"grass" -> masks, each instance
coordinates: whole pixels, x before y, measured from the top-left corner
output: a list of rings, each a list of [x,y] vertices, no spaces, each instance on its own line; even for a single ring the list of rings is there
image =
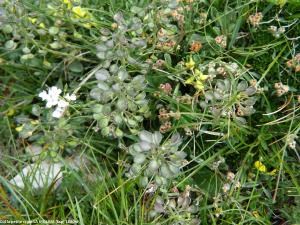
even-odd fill
[[[177,4],[185,9],[177,11],[184,19],[165,18],[162,12],[167,9],[173,12],[175,7],[165,1],[103,1],[98,0],[77,2],[49,1],[0,1],[0,221],[38,221],[38,225],[58,220],[70,224],[75,221],[79,224],[167,224],[276,224],[300,224],[299,141],[298,136],[300,128],[299,69],[300,61],[295,59],[299,53],[299,1],[289,1],[280,6],[280,1],[210,0],[198,1],[181,1]],[[142,20],[141,35],[138,30],[125,32],[125,37],[130,43],[141,37],[147,41],[146,47],[119,44],[111,48],[115,57],[119,48],[130,56],[111,60],[122,69],[126,69],[132,78],[145,72],[147,86],[140,90],[137,83],[131,87],[128,80],[129,89],[146,95],[139,100],[147,99],[148,110],[142,111],[125,109],[121,112],[128,117],[120,138],[106,136],[101,123],[107,123],[95,111],[100,101],[91,97],[91,90],[100,84],[95,75],[104,65],[105,60],[99,59],[99,49],[104,37],[102,28],[107,28],[116,35],[121,30],[120,23],[114,17],[121,10],[127,22],[135,16]],[[183,137],[179,150],[188,153],[177,174],[169,179],[165,185],[157,186],[155,173],[148,176],[146,187],[140,184],[148,165],[144,163],[134,176],[129,174],[136,159],[129,146],[139,141],[138,135],[143,129],[152,132],[165,128],[167,121],[171,127],[163,134],[162,146],[177,132]],[[46,161],[51,164],[60,163],[63,179],[54,179],[51,184],[39,189],[33,189],[30,179],[37,171],[24,178],[25,188],[18,188],[9,181],[25,167],[35,163],[37,167]],[[77,98],[59,119],[53,118],[38,94],[55,85],[66,93],[75,94]],[[251,96],[255,98],[254,113],[239,116],[238,110]],[[256,82],[254,95],[237,90],[241,81],[247,81],[248,86],[254,78]],[[208,100],[207,93],[220,91],[221,82],[230,82],[230,88],[222,92],[220,99]],[[130,94],[124,92],[109,101],[112,110],[104,118],[110,117],[118,111],[118,100]],[[209,76],[216,73],[215,77],[202,79],[199,86],[196,69]],[[276,38],[270,26],[284,27],[285,31]],[[263,15],[257,26],[249,18],[259,12]],[[226,71],[226,75],[212,71],[211,63]],[[191,45],[196,42],[202,43],[200,51],[191,51]],[[41,147],[37,160],[32,156],[32,148]],[[80,5],[83,16],[75,15],[72,8]],[[215,37],[226,38],[226,46],[216,43]],[[170,93],[160,85],[167,83],[172,87]],[[187,68],[190,58],[195,62],[195,67]],[[163,162],[176,161],[164,155]],[[284,86],[276,88],[280,82],[289,88],[283,93]],[[233,62],[238,67],[229,72]],[[137,126],[130,125],[129,119],[133,119]],[[169,41],[170,47],[159,47]],[[286,64],[294,58],[293,67]],[[193,83],[187,83],[188,79],[194,77]],[[114,23],[119,23],[117,28],[113,28]],[[228,177],[231,171],[235,178]],[[138,121],[137,116],[142,117],[142,122]],[[151,154],[151,159],[159,156]],[[138,62],[132,63],[130,57]],[[202,108],[201,103],[209,105]],[[159,58],[164,64],[159,65]]]

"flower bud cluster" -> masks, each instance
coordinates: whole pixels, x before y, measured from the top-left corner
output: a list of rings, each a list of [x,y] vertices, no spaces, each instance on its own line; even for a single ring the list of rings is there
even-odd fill
[[[249,16],[248,18],[248,22],[254,27],[258,27],[260,23],[263,18],[263,16],[261,12],[258,12],[254,14]]]
[[[176,220],[171,222],[170,224],[179,225],[183,224],[190,225],[199,225],[200,221],[196,215],[199,209],[198,203],[199,197],[192,195],[195,194],[191,191],[191,187],[187,184],[184,191],[180,193],[177,188],[173,188],[172,193],[162,196],[156,197],[153,209],[150,212],[150,217],[154,218],[160,216],[160,215],[171,216],[174,214],[176,215]]]
[[[159,129],[161,133],[165,133],[169,131],[172,127],[172,124],[171,119],[179,120],[181,116],[181,113],[179,112],[168,111],[166,108],[163,107],[159,109],[159,113],[158,117],[161,123],[160,129]]]
[[[220,35],[216,37],[215,40],[216,44],[217,44],[223,48],[226,48],[227,44],[227,37],[224,35]]]
[[[297,145],[297,141],[296,141],[298,138],[299,137],[295,134],[291,134],[287,136],[286,140],[288,147],[295,150]]]
[[[287,67],[292,69],[296,72],[299,72],[300,70],[300,54],[296,54],[292,59],[287,61],[286,63]]]
[[[274,87],[276,91],[276,95],[279,97],[283,95],[289,91],[289,86],[285,85],[284,85],[280,82],[277,83],[276,84],[275,82]]]
[[[235,179],[235,175],[234,173],[229,171],[228,173],[227,171],[226,181],[227,182],[223,184],[222,189],[225,195],[226,194],[230,191],[231,188],[236,189],[240,188],[241,186],[240,182],[239,181]]]
[[[286,28],[282,27],[277,28],[277,26],[271,26],[270,25],[269,30],[271,33],[275,38],[279,38],[281,35],[285,33],[285,29]]]
[[[237,63],[233,62],[226,62],[220,61],[214,62],[216,61],[212,61],[205,65],[200,65],[199,68],[204,74],[208,74],[210,78],[211,79],[221,75],[222,77],[226,77],[230,75],[232,75],[236,77],[242,74],[244,71],[243,69],[239,67]]]

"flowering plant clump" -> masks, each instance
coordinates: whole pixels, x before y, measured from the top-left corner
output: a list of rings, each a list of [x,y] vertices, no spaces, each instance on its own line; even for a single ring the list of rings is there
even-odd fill
[[[160,196],[156,197],[153,209],[149,213],[151,217],[157,217],[160,215],[165,215],[171,218],[171,224],[176,224],[200,225],[200,219],[195,216],[196,212],[198,211],[199,207],[198,205],[201,197],[199,196],[195,197],[195,198],[191,196],[193,191],[192,191],[190,186],[186,186],[184,192],[179,192],[178,188],[173,188],[171,193],[164,196]],[[175,214],[177,218],[172,220],[172,214]]]
[[[100,30],[101,34],[101,39],[100,43],[96,47],[97,53],[97,57],[103,61],[103,65],[105,66],[109,65],[112,61],[120,60],[122,63],[126,62],[131,65],[136,67],[140,67],[147,70],[148,65],[139,61],[139,55],[142,55],[143,50],[147,46],[147,42],[143,36],[143,30],[142,21],[138,17],[134,17],[128,20],[126,20],[121,12],[119,12],[113,16],[115,23],[112,24],[113,31],[108,30],[110,29],[103,28]],[[137,48],[140,51],[136,51]]]
[[[139,142],[134,144],[129,147],[129,152],[133,157],[133,163],[127,175],[128,177],[135,176],[141,173],[144,175],[140,177],[140,184],[145,187],[151,179],[158,185],[166,185],[168,180],[172,178],[177,177],[180,173],[180,168],[185,165],[185,161],[186,153],[177,149],[182,143],[182,139],[178,133],[173,134],[171,138],[162,143],[161,143],[163,138],[162,134],[156,131],[157,132],[152,133],[148,131],[141,131],[139,134]]]
[[[5,221],[36,221],[40,219],[65,223],[96,224],[164,224],[168,225],[233,224],[298,224],[300,220],[299,126],[300,110],[300,48],[298,43],[300,38],[299,0],[238,1],[150,0],[137,1],[27,0],[0,0],[0,200],[0,218]]]
[[[208,90],[210,91],[205,92],[205,101],[200,102],[201,107],[205,109],[207,108],[211,112],[214,117],[218,118],[223,116],[236,119],[242,122],[246,122],[243,117],[252,115],[255,111],[254,106],[256,98],[252,96],[256,93],[256,88],[250,86],[249,88],[247,81],[243,80],[236,84],[232,84],[228,78],[223,80],[218,80],[213,90]]]
[[[129,131],[136,134],[139,129],[141,123],[147,115],[149,109],[148,104],[144,90],[146,86],[145,76],[141,75],[138,75],[132,78],[126,70],[117,66],[117,64],[113,64],[109,67],[109,71],[103,68],[97,71],[95,74],[97,81],[97,87],[93,88],[90,93],[91,97],[96,100],[101,104],[96,104],[92,107],[94,120],[97,120],[99,128],[101,129],[101,133],[105,136],[123,137],[123,129],[131,130]]]

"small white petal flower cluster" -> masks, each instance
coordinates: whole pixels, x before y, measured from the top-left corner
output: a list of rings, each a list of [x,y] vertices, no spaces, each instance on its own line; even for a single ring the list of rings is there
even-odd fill
[[[68,93],[61,98],[60,94],[62,93],[62,90],[58,88],[55,86],[49,88],[48,92],[46,91],[45,90],[40,93],[39,96],[44,101],[46,101],[46,108],[50,108],[54,106],[56,106],[56,109],[53,111],[52,116],[56,118],[61,118],[63,115],[68,106],[70,101],[74,101],[76,100],[76,96],[73,94],[68,94]]]

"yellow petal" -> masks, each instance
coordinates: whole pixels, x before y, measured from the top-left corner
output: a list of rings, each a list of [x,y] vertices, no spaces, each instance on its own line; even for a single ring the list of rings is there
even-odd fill
[[[21,132],[23,130],[24,124],[23,124],[20,126],[15,128],[15,129],[17,132]]]
[[[39,26],[40,28],[44,29],[45,28],[45,24],[44,23],[40,23]]]
[[[14,115],[16,111],[13,109],[9,109],[7,113],[5,114],[9,117]]]
[[[85,23],[82,25],[86,28],[91,28],[92,26],[92,24],[90,23]]]
[[[202,73],[199,69],[195,69],[195,76],[199,76],[203,74]]]
[[[28,17],[28,20],[33,24],[35,24],[37,20],[37,18],[34,18]]]
[[[274,176],[275,175],[276,175],[277,170],[275,169],[273,170],[269,172],[268,171],[268,175]]]
[[[195,70],[195,74],[196,78],[202,81],[206,80],[208,77],[208,75],[204,75],[200,70],[196,69]]]
[[[185,81],[185,84],[192,84],[193,83],[195,78],[193,77],[191,77]]]
[[[202,91],[200,90],[204,90],[204,86],[202,82],[200,81],[196,81],[195,85],[194,85],[196,89]]]
[[[209,76],[207,75],[201,74],[199,77],[199,79],[203,81],[207,80]]]
[[[193,59],[191,55],[189,61],[190,62],[185,63],[186,68],[192,70],[194,68],[195,64],[194,60]]]
[[[258,212],[259,211],[253,211],[252,213],[255,218],[259,218],[260,216]]]
[[[254,167],[260,171],[261,172],[266,172],[267,170],[265,165],[260,161],[256,161],[254,164]]]
[[[72,8],[72,12],[77,15],[77,16],[82,18],[86,16],[87,15],[87,11],[79,6],[74,7]]]
[[[33,125],[39,124],[39,120],[32,120],[29,122]]]

